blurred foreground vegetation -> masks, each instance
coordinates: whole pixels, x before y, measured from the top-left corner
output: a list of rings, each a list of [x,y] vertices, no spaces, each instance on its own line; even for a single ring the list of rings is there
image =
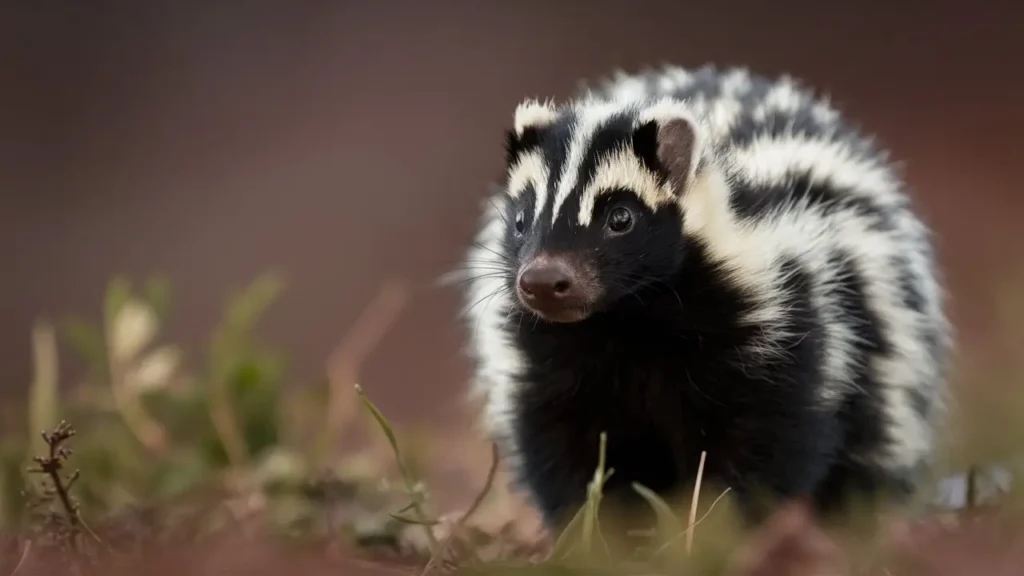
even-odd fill
[[[391,490],[365,452],[340,453],[336,437],[368,423],[375,438],[381,436],[377,423],[353,407],[358,402],[352,382],[344,388],[342,423],[327,412],[334,399],[329,381],[303,386],[288,386],[288,361],[281,350],[257,336],[260,319],[285,288],[281,278],[268,273],[229,298],[203,352],[189,359],[182,348],[161,338],[161,327],[171,308],[171,291],[167,280],[156,276],[138,284],[125,277],[114,278],[107,288],[101,323],[96,325],[75,317],[55,324],[39,320],[32,333],[35,370],[27,407],[8,406],[3,420],[10,431],[12,422],[22,423],[0,441],[0,526],[10,530],[24,529],[31,520],[23,495],[35,479],[25,470],[33,457],[46,451],[41,434],[66,419],[77,429],[71,462],[80,472],[74,488],[84,517],[101,518],[205,494],[213,498],[248,492],[273,495],[280,527],[291,534],[306,531],[331,491],[349,498],[359,491],[359,502],[385,502]],[[58,386],[58,352],[78,355],[87,365],[87,378],[71,386]]]
[[[492,483],[494,469],[480,496],[467,495],[466,505],[476,521],[435,510],[422,479],[426,466],[413,433],[395,429],[355,384],[356,365],[387,323],[386,301],[397,297],[393,289],[376,315],[363,315],[370,333],[341,353],[337,373],[315,385],[289,386],[289,363],[281,350],[258,336],[259,320],[285,289],[281,277],[268,273],[229,297],[202,353],[192,357],[162,336],[161,328],[171,310],[171,286],[160,276],[139,281],[117,276],[108,286],[99,324],[77,319],[38,322],[32,332],[35,371],[27,406],[7,405],[2,418],[8,433],[0,439],[0,534],[43,534],[59,549],[74,532],[77,544],[130,553],[158,543],[190,543],[227,532],[265,532],[299,541],[323,541],[411,559],[410,571],[459,568],[500,574],[526,563],[538,571],[569,564],[619,573],[679,573],[685,563],[696,574],[802,574],[798,571],[757,571],[750,562],[768,562],[765,547],[797,546],[804,569],[823,546],[821,536],[797,511],[789,510],[754,540],[739,531],[726,496],[708,486],[680,506],[670,505],[637,486],[658,515],[658,533],[644,551],[621,549],[606,539],[598,519],[602,483],[614,470],[596,470],[590,500],[568,531],[554,540],[515,531],[515,518],[494,522],[478,521],[503,487]],[[996,463],[1012,469],[1024,443],[1023,363],[1019,348],[1024,324],[1024,299],[1012,292],[1000,298],[1001,334],[958,360],[958,377],[987,383],[956,404],[943,471],[971,470],[966,487],[970,508],[995,511],[999,517],[1016,518],[1022,501],[1017,484],[995,491],[981,471]],[[850,533],[840,539],[866,574],[876,567],[876,536]],[[62,354],[74,354],[86,364],[86,378],[71,385],[58,386],[58,366]],[[359,434],[372,441],[367,449],[343,449],[340,442],[347,434]],[[954,516],[927,508],[923,517],[949,523]],[[24,561],[28,548],[19,544],[15,556]]]

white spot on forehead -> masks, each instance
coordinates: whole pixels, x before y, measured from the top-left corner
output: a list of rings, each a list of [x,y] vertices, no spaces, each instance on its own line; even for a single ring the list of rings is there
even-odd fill
[[[578,183],[579,173],[595,133],[616,113],[626,109],[623,102],[594,102],[583,103],[576,108],[577,117],[573,130],[573,135],[568,147],[566,160],[558,177],[558,184],[553,201],[551,221],[552,225],[557,219],[562,205]]]

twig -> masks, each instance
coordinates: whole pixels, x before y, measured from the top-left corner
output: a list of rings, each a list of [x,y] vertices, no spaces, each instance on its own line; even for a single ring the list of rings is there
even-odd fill
[[[60,474],[65,462],[72,454],[72,450],[64,446],[65,442],[77,433],[67,422],[62,420],[52,432],[43,432],[42,437],[48,448],[48,456],[32,458],[40,467],[31,471],[47,475],[53,485],[53,492],[58,498],[66,513],[70,525],[73,529],[82,528],[98,542],[102,540],[86,525],[79,515],[78,506],[72,501],[70,490],[79,477],[77,470],[65,481]]]
[[[686,541],[686,549],[688,555],[692,552],[692,547],[694,531],[692,529],[695,523],[697,507],[704,466],[705,462],[706,452],[702,450],[697,474],[693,497],[692,499],[689,517],[690,528],[687,532]]]
[[[40,467],[34,471],[48,476],[52,482],[54,491],[66,512],[70,524],[76,528],[79,523],[79,519],[76,506],[72,503],[67,488],[75,482],[78,476],[77,470],[69,479],[66,486],[60,475],[64,460],[70,456],[71,450],[61,445],[68,439],[74,435],[76,431],[63,421],[50,433],[44,431],[41,435],[48,448],[48,456],[44,457],[37,456],[33,459]]]
[[[447,549],[451,541],[460,531],[465,525],[468,520],[480,507],[492,488],[499,464],[499,456],[497,444],[492,442],[491,458],[491,464],[483,487],[465,513],[461,516],[445,539],[440,545],[436,553],[432,554],[426,565],[425,565],[419,576],[425,576],[433,567]]]
[[[473,514],[477,511],[492,488],[497,472],[499,465],[499,453],[497,444],[492,442],[491,459],[491,464],[482,489],[478,494],[465,514],[461,517],[456,526],[459,527],[463,526]]]
[[[334,451],[334,442],[341,436],[344,427],[355,412],[355,404],[350,401],[350,388],[358,379],[358,371],[366,358],[395,323],[408,298],[408,292],[403,283],[393,280],[384,283],[379,291],[363,310],[332,355],[328,367],[329,382],[327,416],[324,441],[324,455],[329,458]]]

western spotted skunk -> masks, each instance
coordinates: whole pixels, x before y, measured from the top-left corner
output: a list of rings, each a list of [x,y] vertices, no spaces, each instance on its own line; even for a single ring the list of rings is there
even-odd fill
[[[551,528],[563,524],[583,502],[598,461],[599,435],[607,433],[608,502],[629,503],[635,482],[664,495],[693,484],[701,453],[707,453],[703,481],[729,486],[743,507],[753,511],[753,494],[808,498],[819,512],[833,510],[855,492],[901,500],[914,493],[933,458],[938,417],[945,412],[946,363],[952,339],[929,229],[915,213],[905,184],[882,148],[821,97],[789,77],[767,78],[742,69],[707,67],[690,70],[674,67],[613,76],[564,104],[526,99],[517,108],[507,138],[507,175],[487,200],[484,217],[466,260],[465,318],[475,367],[474,390],[486,396],[485,423]]]

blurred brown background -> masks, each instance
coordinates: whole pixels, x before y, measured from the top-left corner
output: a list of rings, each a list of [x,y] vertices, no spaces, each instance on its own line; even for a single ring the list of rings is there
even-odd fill
[[[481,192],[501,168],[502,131],[511,121],[513,107],[523,96],[566,96],[578,79],[662,62],[744,64],[764,73],[791,73],[827,91],[903,158],[926,215],[940,234],[940,248],[954,298],[952,312],[965,341],[977,341],[992,325],[989,290],[1022,246],[1020,224],[1024,77],[1020,64],[1024,10],[972,2],[710,2],[566,1],[164,2],[4,2],[0,15],[0,391],[17,398],[30,379],[30,327],[34,317],[82,313],[98,319],[104,285],[112,273],[169,273],[175,289],[170,337],[198,346],[218,317],[224,295],[270,267],[286,273],[290,288],[266,321],[266,332],[293,354],[297,383],[319,377],[329,352],[385,278],[397,275],[418,285],[416,299],[364,368],[363,382],[391,417],[408,420],[445,418],[466,376],[453,292],[429,287],[429,282],[456,261],[473,228]]]

